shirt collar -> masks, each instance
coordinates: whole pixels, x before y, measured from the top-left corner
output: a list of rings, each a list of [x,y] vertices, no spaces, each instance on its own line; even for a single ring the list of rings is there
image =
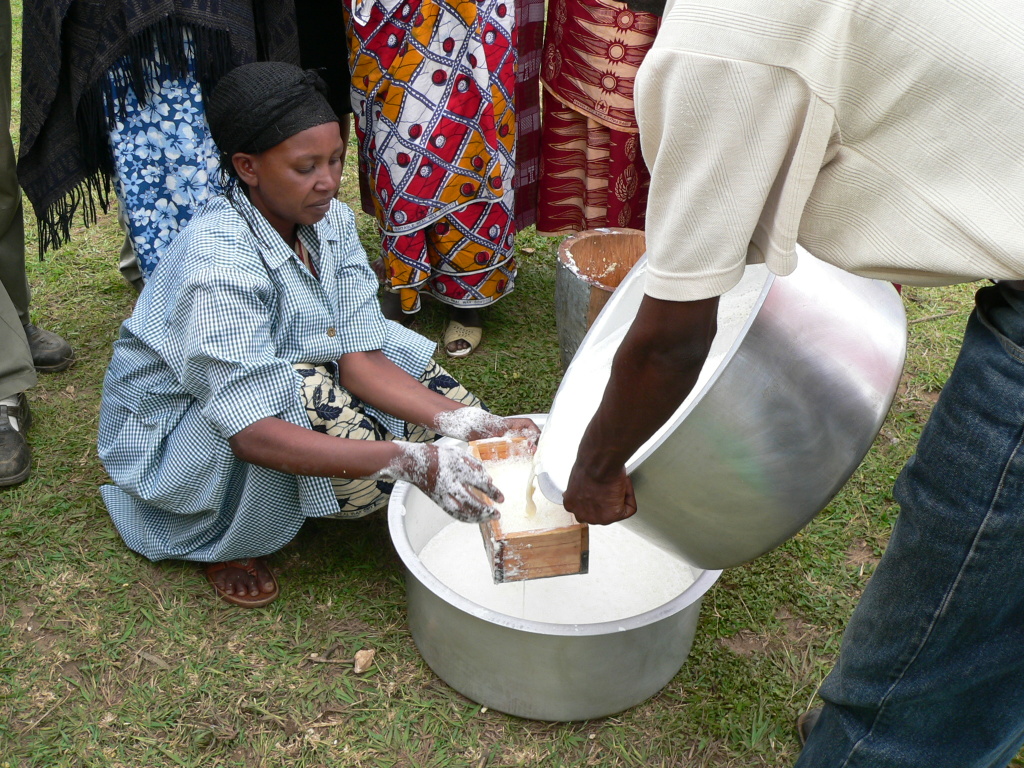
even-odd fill
[[[251,202],[240,187],[236,186],[231,195],[229,203],[233,205],[238,213],[249,223],[259,242],[263,258],[269,267],[276,268],[288,261],[297,258],[293,250],[286,244],[277,231]],[[300,226],[299,231],[308,247],[314,248],[322,259],[324,249],[320,246],[326,242],[340,242],[341,236],[331,222],[331,216],[329,212],[323,219],[311,226]]]

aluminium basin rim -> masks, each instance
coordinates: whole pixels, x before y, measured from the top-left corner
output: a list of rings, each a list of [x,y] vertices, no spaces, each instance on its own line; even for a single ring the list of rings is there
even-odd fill
[[[533,634],[570,637],[599,636],[645,628],[676,615],[685,609],[698,603],[721,575],[721,570],[706,570],[687,565],[699,573],[691,585],[672,599],[647,611],[623,619],[585,624],[564,624],[519,618],[495,611],[470,600],[444,584],[424,566],[408,539],[404,523],[407,511],[405,502],[412,485],[403,480],[395,484],[388,506],[388,521],[390,538],[408,573],[433,594],[460,611],[489,623]],[[450,438],[442,438],[437,441],[439,445],[455,445],[463,442]],[[523,414],[542,424],[547,414]],[[454,520],[450,524],[462,524]]]

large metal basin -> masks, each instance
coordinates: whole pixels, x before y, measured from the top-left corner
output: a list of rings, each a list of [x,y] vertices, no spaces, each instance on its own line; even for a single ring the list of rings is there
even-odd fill
[[[761,280],[760,293],[738,336],[704,385],[626,464],[637,492],[638,514],[623,523],[702,568],[719,569],[742,564],[776,547],[799,531],[830,501],[856,469],[882,425],[899,382],[905,358],[906,321],[901,298],[891,284],[852,275],[819,260],[800,248],[798,266],[790,276],[776,277],[762,266],[748,266],[746,280]],[[556,428],[560,413],[583,389],[603,388],[606,381],[587,368],[585,350],[620,333],[632,322],[643,295],[646,257],[639,262],[614,293],[584,339],[557,392],[547,426]],[[559,451],[575,457],[581,435],[561,420],[565,438],[544,434],[542,445],[551,438]],[[549,472],[555,485],[564,489],[569,473]],[[729,304],[729,293],[721,299],[723,308]]]
[[[692,585],[681,594],[654,609],[625,619],[598,623],[562,624],[526,620],[489,610],[446,586],[426,568],[419,556],[425,545],[447,525],[467,525],[451,519],[415,487],[400,482],[391,496],[388,514],[391,538],[407,569],[408,621],[412,636],[424,660],[441,679],[471,700],[508,714],[537,720],[570,721],[596,718],[618,713],[653,696],[678,672],[688,655],[694,636],[702,597],[718,578],[720,571],[700,571]],[[543,425],[543,414],[531,416]],[[578,579],[584,576],[566,576],[561,579]]]

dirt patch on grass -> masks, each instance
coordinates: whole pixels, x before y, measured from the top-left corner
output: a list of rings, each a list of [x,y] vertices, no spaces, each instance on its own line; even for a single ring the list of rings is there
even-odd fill
[[[61,633],[52,631],[42,609],[43,605],[40,601],[32,600],[25,600],[14,604],[13,609],[9,613],[5,612],[5,618],[12,617],[9,623],[12,630],[12,637],[16,644],[20,642],[29,644],[35,652],[44,656],[50,655],[62,636]],[[16,613],[18,618],[12,618]]]
[[[743,629],[731,636],[719,639],[719,643],[725,648],[737,655],[749,658],[766,651],[768,644],[768,638],[764,635],[758,634],[748,629]]]
[[[13,630],[18,633],[22,633],[30,630],[37,610],[41,604],[39,601],[31,600],[24,600],[16,603],[8,610],[5,606],[1,618],[5,620],[11,615],[11,620],[10,624]],[[13,618],[16,613],[17,617]]]
[[[815,627],[792,613],[786,607],[782,607],[775,613],[775,618],[782,623],[784,630],[781,642],[788,646],[805,645],[809,639],[817,635]]]
[[[763,632],[756,632],[744,628],[732,636],[720,638],[718,642],[723,647],[740,656],[748,658],[756,656],[797,649],[805,649],[812,645],[817,633],[813,626],[792,613],[789,609],[783,606],[776,611],[775,619],[780,623]]]
[[[875,554],[874,547],[862,539],[856,539],[851,544],[847,550],[845,559],[847,564],[852,567],[859,570],[862,574],[871,572],[881,559]]]

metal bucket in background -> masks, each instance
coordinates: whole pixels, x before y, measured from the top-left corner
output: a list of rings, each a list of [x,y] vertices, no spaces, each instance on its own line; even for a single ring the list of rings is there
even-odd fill
[[[556,274],[556,319],[562,367],[567,368],[587,331],[613,292],[645,251],[645,233],[641,230],[622,228],[600,228],[584,231],[566,238],[559,247]]]

